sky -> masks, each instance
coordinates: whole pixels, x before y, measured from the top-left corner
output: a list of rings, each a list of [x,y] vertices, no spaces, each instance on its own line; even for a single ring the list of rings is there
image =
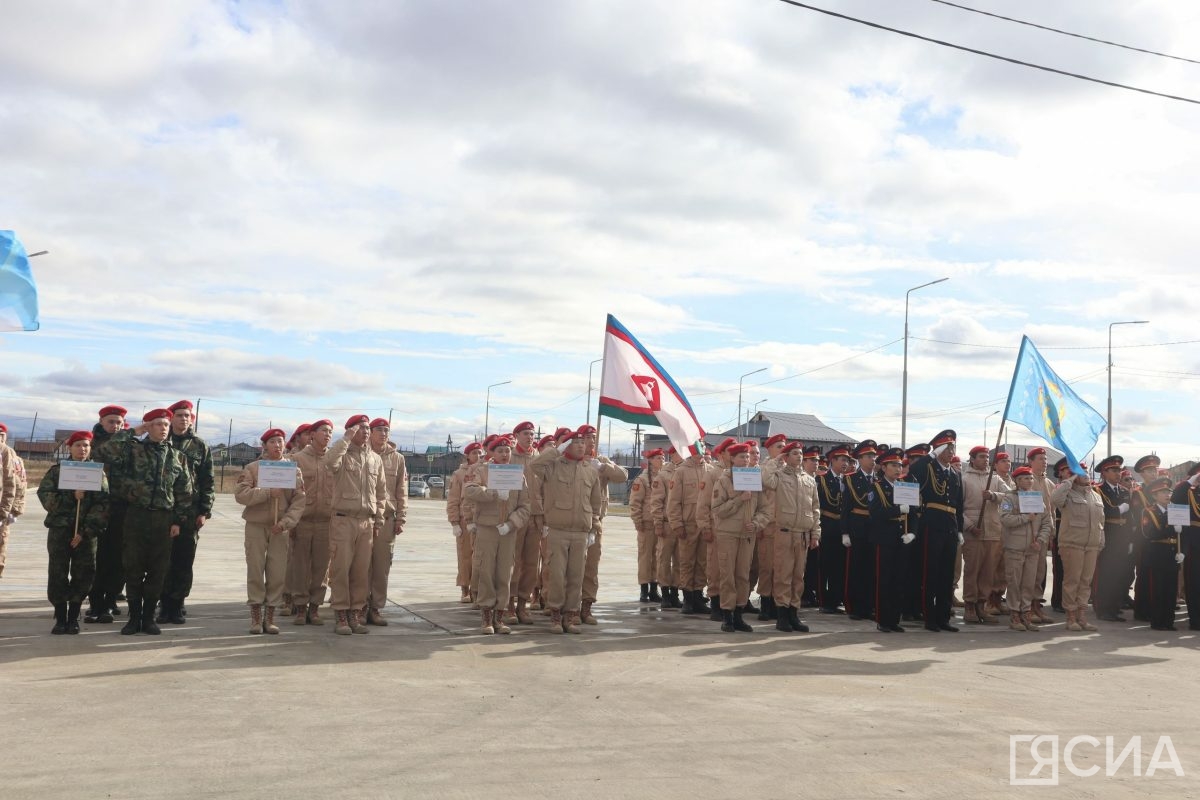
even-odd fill
[[[392,419],[392,438],[404,447],[455,444],[531,419],[545,431],[594,419],[605,316],[613,313],[674,376],[709,432],[736,425],[741,375],[743,410],[811,413],[850,437],[900,443],[906,290],[943,277],[950,280],[909,294],[908,445],[952,427],[966,446],[995,438],[1022,334],[1102,414],[1106,412],[1109,323],[1149,320],[1113,328],[1113,451],[1132,460],[1153,450],[1168,464],[1200,457],[1200,436],[1190,407],[1200,396],[1200,334],[1193,257],[1200,249],[1200,106],[1073,79],[930,44],[770,0],[524,0],[519,2],[48,2],[11,4],[0,27],[0,228],[14,229],[31,253],[42,306],[39,332],[0,334],[0,416],[13,435],[89,426],[100,406],[118,402],[136,415],[184,397],[200,400],[199,434],[211,441],[254,441],[265,428],[363,412]],[[919,0],[814,0],[814,5],[997,54],[1155,91],[1200,98],[1200,64],[1119,49]],[[973,0],[974,7],[1166,54],[1200,60],[1200,4],[1103,0]],[[604,422],[602,449],[629,450],[631,426]],[[1023,428],[1010,429],[1010,442],[1039,442]]]

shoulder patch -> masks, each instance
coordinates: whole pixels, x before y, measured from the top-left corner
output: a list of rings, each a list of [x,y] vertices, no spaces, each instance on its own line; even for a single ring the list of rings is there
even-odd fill
[[[704,489],[706,485],[706,483],[702,481],[699,484],[699,488],[702,489]]]
[[[641,489],[641,485],[638,483],[634,483],[632,487],[633,491],[638,491]]]
[[[675,482],[676,481],[672,480],[669,485],[669,488],[674,488],[675,484]]]
[[[1002,511],[1007,512],[1012,511],[1012,505],[1010,500],[1006,498],[1006,499],[1002,501],[1000,507]]]

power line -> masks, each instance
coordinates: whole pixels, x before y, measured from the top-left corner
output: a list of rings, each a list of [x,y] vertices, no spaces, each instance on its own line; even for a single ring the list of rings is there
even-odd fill
[[[859,352],[845,358],[816,367],[785,377],[751,385],[743,388],[753,388],[772,384],[796,378],[835,366],[878,351],[902,341],[902,337],[868,350]],[[691,393],[689,397],[709,396],[733,392],[737,390],[732,388],[724,390],[716,390],[709,392]]]
[[[934,343],[958,346],[990,349],[1019,350],[1018,346],[960,342],[914,336],[910,335],[910,339]],[[1141,344],[1113,345],[1111,350],[1124,349],[1169,346],[1200,343],[1200,340],[1182,340],[1178,341]],[[1108,349],[1104,344],[1094,346],[1038,346],[1039,351],[1060,350],[1104,350]]]
[[[1194,64],[1200,64],[1200,61],[1192,59],[1127,45],[1072,32],[1024,20],[1017,19],[951,2],[947,0],[929,0],[932,2],[986,16],[1055,33],[1146,54],[1158,56]]]
[[[809,5],[793,0],[779,0],[786,4],[801,8],[923,41],[1035,69],[1108,86],[1193,104],[1200,105],[1200,100],[1159,92],[1152,90],[1114,82],[1033,63],[941,40],[854,17]]]

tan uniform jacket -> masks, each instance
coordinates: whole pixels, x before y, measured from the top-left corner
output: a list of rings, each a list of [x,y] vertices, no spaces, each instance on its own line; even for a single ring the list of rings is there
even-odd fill
[[[763,492],[752,492],[749,500],[744,499],[742,493],[733,489],[731,470],[725,470],[718,480],[714,488],[712,503],[713,511],[716,521],[716,533],[720,535],[734,535],[744,537],[754,536],[744,530],[745,523],[751,523],[757,532],[763,530],[771,521],[768,503]]]
[[[653,531],[654,521],[651,512],[650,496],[654,481],[651,477],[648,468],[640,473],[631,486],[629,506],[631,519],[637,531]]]
[[[519,446],[514,446],[512,454],[512,463],[521,464],[524,468],[526,487],[533,487],[533,476],[532,467],[533,463],[539,454],[535,451],[522,452]],[[540,504],[540,498],[536,496],[534,492],[530,492],[531,516],[540,516],[542,512]]]
[[[383,462],[379,455],[365,445],[361,447],[351,444],[349,438],[344,437],[329,448],[322,461],[328,466],[333,485],[331,505],[334,513],[360,519],[370,518],[375,525],[382,525],[387,498],[387,490]]]
[[[613,482],[624,482],[628,480],[628,470],[616,464],[606,457],[597,455],[596,459],[600,465],[597,470],[599,474],[602,494],[600,516],[602,520],[607,514],[609,498],[608,485]]]
[[[1018,491],[1014,490],[1006,494],[1000,503],[999,511],[1003,532],[1003,548],[1009,550],[1027,551],[1035,539],[1041,544],[1043,554],[1053,531],[1053,512],[1051,506],[1045,505],[1046,511],[1040,514],[1035,521],[1030,520],[1029,515],[1020,512]]]
[[[322,457],[310,444],[295,454],[291,459],[297,463],[300,470],[306,498],[302,519],[328,520],[332,513],[331,501],[333,481],[328,466],[322,461]]]
[[[14,474],[15,480],[14,495],[11,513],[14,517],[19,517],[24,513],[26,505],[26,497],[28,486],[28,477],[22,459],[16,455],[14,450]]]
[[[697,518],[700,485],[705,482],[707,471],[703,462],[696,462],[690,457],[680,464],[673,474],[667,493],[666,511],[670,530],[677,535],[681,530],[690,535],[697,532],[699,528]]]
[[[1053,506],[1060,510],[1061,516],[1058,538],[1060,548],[1074,548],[1088,550],[1101,550],[1105,545],[1103,504],[1098,494],[1089,486],[1077,486],[1073,480],[1067,480],[1056,486],[1051,495]]]
[[[1007,493],[1008,489],[997,475],[993,474],[988,482],[989,470],[982,471],[974,469],[967,465],[962,469],[963,495],[964,501],[963,518],[968,531],[978,523],[983,502],[982,493],[985,486],[989,487],[990,500],[984,508],[982,532],[982,539],[988,541],[999,541],[1001,537],[1001,527],[999,505]]]
[[[667,528],[667,518],[666,509],[667,493],[669,485],[677,466],[674,462],[667,462],[654,478],[651,486],[650,507],[650,514],[656,531]]]
[[[387,493],[385,512],[389,515],[394,514],[397,520],[401,525],[405,524],[408,505],[407,487],[408,481],[408,475],[404,458],[397,450],[394,444],[386,441],[379,455],[383,463]]]
[[[15,465],[16,454],[10,447],[6,445],[0,445],[0,526],[4,526],[7,516],[11,513],[15,497],[16,488]]]
[[[549,449],[535,460],[533,468],[535,479],[534,492],[540,494],[544,523],[549,528],[562,531],[589,532],[596,530],[599,523],[602,500],[599,473],[586,461],[577,461],[558,454],[553,449]]]
[[[465,461],[451,474],[446,493],[447,501],[446,513],[448,521],[453,525],[465,524],[461,518],[463,483],[463,477],[467,470],[469,464]]]
[[[473,503],[474,521],[477,525],[497,526],[507,522],[514,531],[523,528],[530,520],[531,501],[528,487],[519,491],[510,491],[505,498],[501,498],[497,492],[487,488],[487,470],[480,470],[473,473],[473,481],[464,485],[463,493]]]
[[[298,476],[296,490],[284,490],[284,498],[277,505],[272,503],[271,490],[258,487],[259,460],[247,465],[237,478],[235,492],[235,501],[244,506],[241,518],[255,524],[270,526],[274,524],[276,517],[285,532],[294,529],[302,517],[306,502],[302,476]]]
[[[819,542],[821,533],[820,520],[820,506],[816,480],[801,469],[784,466],[774,472],[775,484],[774,495],[775,523],[779,529],[786,529],[791,532],[812,532],[814,538]]]
[[[712,511],[712,502],[713,492],[716,483],[723,471],[719,463],[704,463],[704,473],[697,499],[697,523],[701,534],[709,534],[715,530],[715,518]]]

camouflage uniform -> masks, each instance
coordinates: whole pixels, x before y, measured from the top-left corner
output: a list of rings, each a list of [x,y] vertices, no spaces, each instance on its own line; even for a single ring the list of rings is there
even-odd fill
[[[123,497],[110,495],[106,526],[98,533],[97,541],[95,577],[89,599],[90,607],[88,621],[94,621],[97,616],[105,617],[100,621],[111,622],[112,614],[118,614],[117,601],[124,585],[123,552],[123,537],[124,523],[128,504]],[[93,428],[93,460],[106,464],[106,473],[112,473],[103,454],[102,446],[113,437],[98,421]]]
[[[5,444],[0,444],[0,576],[3,572],[6,558],[6,550],[8,530],[10,526],[8,519],[11,514],[15,496],[16,484],[15,467],[16,453]]]
[[[180,527],[180,534],[172,541],[170,561],[163,592],[163,612],[173,623],[182,623],[182,611],[184,600],[189,596],[193,581],[193,570],[199,533],[196,523],[198,517],[210,518],[215,500],[214,466],[209,446],[189,429],[184,435],[176,435],[173,431],[169,436],[170,444],[185,456],[194,489],[190,509]]]
[[[128,430],[115,434],[99,448],[104,462],[108,465],[111,493],[128,503],[124,527],[123,562],[131,622],[135,622],[143,611],[142,624],[153,621],[153,609],[161,594],[171,555],[170,527],[178,524],[181,531],[194,511],[192,478],[185,456],[167,442],[155,443],[148,438],[140,441]]]
[[[74,536],[76,523],[76,502],[73,490],[58,490],[60,464],[53,464],[43,478],[37,492],[38,498],[47,513],[44,523],[48,530],[47,548],[49,555],[48,582],[48,600],[55,606],[81,603],[91,588],[95,574],[96,542],[106,525],[109,503],[107,478],[103,480],[102,489],[98,492],[86,492],[78,507],[78,530],[83,539],[77,547],[71,549],[70,542]]]

